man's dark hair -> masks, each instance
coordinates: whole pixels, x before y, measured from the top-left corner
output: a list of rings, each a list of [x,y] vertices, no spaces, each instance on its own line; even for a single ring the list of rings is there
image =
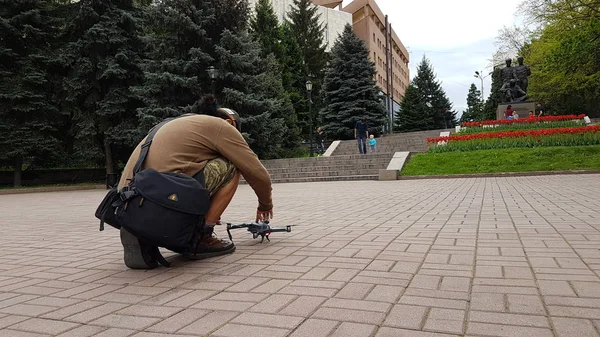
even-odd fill
[[[222,112],[218,111],[219,107],[216,99],[214,95],[210,94],[206,94],[197,101],[192,107],[192,113],[208,115],[225,119],[230,118]]]
[[[193,105],[191,109],[191,113],[207,115],[220,118],[226,120],[232,120],[235,124],[235,128],[241,132],[241,126],[242,122],[240,117],[238,113],[231,109],[225,108],[220,107],[217,103],[216,98],[211,94],[206,94]]]

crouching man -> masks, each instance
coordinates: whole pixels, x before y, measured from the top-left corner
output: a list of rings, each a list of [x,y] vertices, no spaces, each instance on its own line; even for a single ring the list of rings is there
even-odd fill
[[[238,114],[234,110],[218,107],[214,98],[209,95],[193,107],[193,112],[170,121],[159,129],[154,138],[142,169],[151,168],[161,172],[170,172],[188,175],[204,183],[210,194],[210,207],[205,216],[206,225],[193,254],[185,254],[188,258],[201,259],[232,253],[236,249],[232,242],[216,238],[213,234],[214,226],[220,224],[220,217],[231,201],[237,189],[241,174],[255,192],[258,199],[258,205],[255,217],[256,221],[266,221],[273,217],[272,188],[269,174],[256,155],[250,148],[241,133],[241,122]],[[121,239],[124,249],[124,258],[126,266],[136,269],[153,268],[156,263],[147,247],[131,234],[121,227]],[[141,151],[142,140],[132,153],[124,169],[118,188],[126,186],[133,175],[133,170]]]

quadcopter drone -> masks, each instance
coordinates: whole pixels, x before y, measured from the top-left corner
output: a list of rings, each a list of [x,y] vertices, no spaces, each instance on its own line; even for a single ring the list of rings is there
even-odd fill
[[[229,239],[233,241],[230,231],[232,229],[247,228],[247,231],[252,233],[254,239],[261,235],[261,242],[262,244],[265,238],[270,241],[269,237],[271,233],[276,232],[291,232],[291,227],[290,225],[283,227],[275,228],[271,228],[269,224],[269,220],[264,222],[249,222],[238,225],[234,225],[230,223],[227,223],[227,231]]]

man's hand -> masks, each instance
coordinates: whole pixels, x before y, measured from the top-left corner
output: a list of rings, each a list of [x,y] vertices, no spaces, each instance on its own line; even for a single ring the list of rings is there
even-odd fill
[[[256,222],[263,221],[261,222],[268,221],[273,218],[273,209],[266,211],[257,210],[256,218]]]

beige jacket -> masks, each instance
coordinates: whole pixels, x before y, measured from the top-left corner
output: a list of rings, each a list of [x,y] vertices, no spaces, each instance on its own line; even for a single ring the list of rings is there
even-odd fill
[[[241,134],[223,119],[205,115],[189,115],[170,121],[159,129],[154,138],[142,169],[150,167],[160,172],[172,172],[192,176],[200,172],[208,160],[221,156],[227,159],[234,164],[248,183],[253,189],[258,197],[260,211],[267,211],[272,209],[272,186],[269,174],[256,155],[250,148]],[[140,142],[131,155],[125,167],[119,184],[119,188],[126,185],[133,175],[133,168],[139,156],[144,139]]]

